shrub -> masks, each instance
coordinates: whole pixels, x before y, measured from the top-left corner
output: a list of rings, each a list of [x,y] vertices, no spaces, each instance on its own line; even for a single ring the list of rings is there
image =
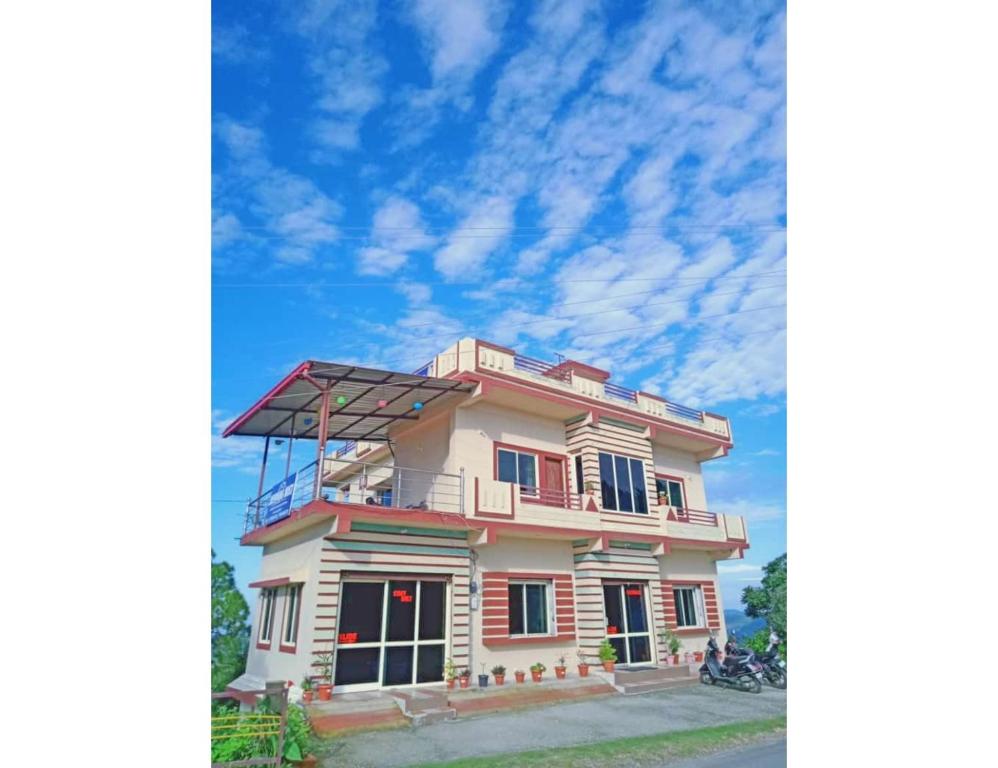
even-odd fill
[[[273,730],[272,721],[266,720],[263,716],[276,714],[277,710],[265,698],[253,712],[240,713],[237,705],[222,705],[214,709],[213,714],[229,717],[223,722],[234,727],[217,728],[216,733],[233,734],[212,740],[211,754],[212,762],[226,762],[271,756],[275,754],[278,740],[276,735],[263,736],[254,734],[260,731]],[[303,707],[289,703],[282,762],[301,759],[311,751],[313,738]]]
[[[667,628],[661,632],[661,639],[668,649],[671,655],[677,655],[681,647],[681,640],[671,629]]]
[[[608,640],[604,638],[599,647],[598,653],[600,660],[605,662],[607,661],[616,662],[617,658],[617,654],[614,648]]]
[[[504,675],[507,669],[502,665],[495,665],[491,670],[492,674],[497,675]]]
[[[530,666],[530,671],[534,673],[542,673],[546,671],[546,667],[540,661]]]

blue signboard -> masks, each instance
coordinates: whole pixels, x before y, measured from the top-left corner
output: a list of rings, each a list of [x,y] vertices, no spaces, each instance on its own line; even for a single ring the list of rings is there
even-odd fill
[[[297,473],[293,473],[268,491],[269,499],[262,515],[262,525],[268,525],[290,516],[295,488]]]

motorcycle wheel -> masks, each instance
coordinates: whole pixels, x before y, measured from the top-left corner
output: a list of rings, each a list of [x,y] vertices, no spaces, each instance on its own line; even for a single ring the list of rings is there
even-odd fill
[[[753,678],[743,679],[742,687],[745,691],[756,694],[761,693],[762,686],[758,679],[751,677]]]
[[[700,672],[700,682],[705,685],[713,685],[714,681],[712,677],[706,672]]]
[[[785,690],[787,686],[787,677],[786,672],[776,667],[775,669],[769,670],[767,674],[767,682],[775,688]]]

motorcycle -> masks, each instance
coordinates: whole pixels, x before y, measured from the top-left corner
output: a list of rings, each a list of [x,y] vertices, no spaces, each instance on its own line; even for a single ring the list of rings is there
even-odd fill
[[[756,662],[762,665],[763,678],[766,683],[777,689],[786,689],[787,683],[786,663],[779,656],[778,647],[780,638],[775,632],[771,632],[769,639],[769,645],[766,651],[753,657]],[[753,652],[749,649],[737,647],[737,636],[732,632],[728,641],[725,646],[725,654],[730,657],[743,658],[753,656]]]
[[[701,683],[708,685],[719,685],[755,693],[761,693],[763,677],[763,668],[751,656],[747,657],[734,656],[726,658],[723,663],[718,660],[719,651],[715,637],[711,633],[705,653],[705,662],[699,669]]]

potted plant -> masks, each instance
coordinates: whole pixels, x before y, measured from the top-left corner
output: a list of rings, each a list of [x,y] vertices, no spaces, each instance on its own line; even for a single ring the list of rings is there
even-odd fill
[[[695,651],[693,655],[694,655],[694,661],[697,663],[702,663],[704,658],[704,653],[701,651]]]
[[[465,668],[460,671],[459,676],[459,680],[460,688],[464,689],[468,688],[470,684],[471,671],[469,668]]]
[[[599,647],[598,654],[603,666],[604,670],[608,672],[613,672],[615,667],[615,663],[617,659],[617,655],[615,650],[608,639],[604,638]]]
[[[478,677],[478,682],[479,688],[484,688],[488,686],[488,676],[485,672],[485,664],[484,661],[481,665],[481,673]]]
[[[303,699],[305,703],[312,703],[314,694],[311,679],[306,675],[301,682],[301,687],[303,694]]]
[[[504,681],[506,668],[502,665],[496,665],[490,670],[494,676],[496,685],[500,686],[504,685]]]
[[[455,687],[455,683],[457,676],[457,669],[451,657],[448,657],[445,662],[444,669],[444,673],[447,686],[448,689],[452,689]]]
[[[681,639],[670,629],[666,627],[661,634],[661,638],[663,643],[666,647],[671,658],[671,662],[674,666],[679,664],[679,651],[681,647]]]
[[[565,679],[566,675],[567,669],[565,665],[565,657],[560,655],[558,662],[554,668],[556,675],[556,679]]]
[[[517,683],[523,683],[525,680],[525,672],[522,670],[515,670],[514,673],[515,679]]]
[[[581,648],[577,652],[579,677],[587,677],[589,673],[589,666],[586,657]]]
[[[317,655],[317,661],[316,665],[320,671],[319,677],[321,681],[317,686],[318,692],[318,699],[321,701],[330,701],[333,688],[332,675],[334,653],[331,649],[327,651]]]
[[[531,665],[530,670],[533,682],[540,683],[542,679],[542,675],[546,670],[546,666],[540,662],[536,662],[535,664]]]
[[[590,495],[594,494],[595,488],[595,482],[591,480],[587,480],[584,485],[586,493]]]

